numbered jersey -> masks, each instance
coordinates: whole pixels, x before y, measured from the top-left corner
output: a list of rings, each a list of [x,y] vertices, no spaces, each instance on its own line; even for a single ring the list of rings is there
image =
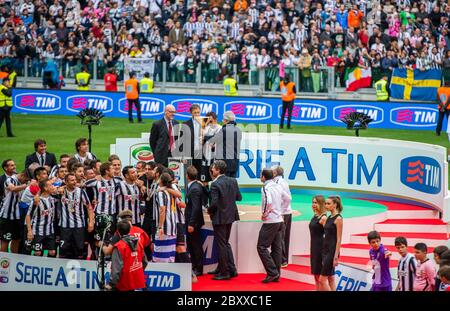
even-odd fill
[[[54,221],[56,205],[55,204],[56,200],[52,197],[41,197],[38,204],[33,204],[32,208],[28,210],[28,215],[30,215],[33,235],[46,236],[52,236],[54,233]]]

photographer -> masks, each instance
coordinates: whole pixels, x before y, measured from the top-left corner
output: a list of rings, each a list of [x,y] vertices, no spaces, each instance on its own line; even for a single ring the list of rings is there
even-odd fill
[[[117,92],[118,88],[117,85],[118,75],[115,69],[114,68],[110,68],[108,72],[104,77],[105,91]]]

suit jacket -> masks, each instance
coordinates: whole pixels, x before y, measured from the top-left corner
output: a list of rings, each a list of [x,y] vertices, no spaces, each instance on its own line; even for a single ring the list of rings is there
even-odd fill
[[[179,44],[183,44],[185,43],[185,39],[184,30],[180,28],[179,30],[178,37],[178,39],[176,33],[175,28],[174,28],[170,30],[169,35],[169,40],[170,44],[176,43]]]
[[[203,190],[203,186],[198,182],[193,182],[188,189],[186,196],[186,202],[185,217],[187,226],[191,226],[197,229],[201,228],[205,224],[203,214],[202,208],[203,202],[203,198],[205,195]]]
[[[150,146],[152,150],[155,162],[167,166],[169,154],[169,143],[170,145],[169,131],[165,120],[164,118],[160,120],[153,123],[151,130],[149,141]],[[178,121],[172,120],[173,124],[174,140],[176,141],[177,136],[175,134],[177,129]]]
[[[49,166],[50,168],[50,170],[53,166],[57,165],[57,163],[55,155],[52,153],[46,152],[45,157],[45,165]],[[25,164],[25,168],[27,168],[33,163],[40,163],[40,158],[39,160],[37,156],[35,151],[33,153],[27,156],[26,157]]]
[[[215,151],[215,159],[220,160],[224,160],[227,165],[226,171],[229,173],[237,172],[239,166],[240,146],[241,146],[242,134],[241,130],[237,127],[235,122],[229,122],[228,124],[224,125],[220,131],[213,137],[208,141],[216,144]]]
[[[242,201],[242,196],[236,179],[223,175],[222,175],[211,183],[210,194],[211,201],[208,209],[213,225],[220,225],[233,223],[235,221],[240,220],[236,203],[236,201]]]
[[[187,121],[183,123],[182,133],[184,133],[180,137],[182,143],[183,143],[182,147],[183,155],[186,157],[194,158],[195,143],[194,142],[195,137],[194,128],[194,121],[192,118]],[[200,141],[200,150],[202,150],[202,145]],[[190,131],[187,134],[186,131]],[[200,136],[200,133],[197,134]],[[200,128],[201,130],[201,126],[200,124]],[[187,140],[190,139],[190,141]]]

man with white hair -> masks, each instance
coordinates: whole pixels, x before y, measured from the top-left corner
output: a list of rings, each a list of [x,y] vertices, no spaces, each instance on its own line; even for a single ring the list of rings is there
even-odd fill
[[[242,132],[237,126],[235,121],[236,117],[232,111],[225,111],[223,115],[223,122],[224,124],[221,130],[208,141],[216,146],[215,157],[216,160],[224,160],[227,166],[225,174],[227,176],[235,178],[239,167],[239,159],[240,149],[242,137]]]
[[[151,130],[149,142],[150,146],[152,150],[155,162],[164,165],[166,168],[168,165],[168,158],[173,156],[173,152],[175,151],[175,142],[178,135],[176,135],[178,126],[178,122],[174,120],[174,116],[176,112],[175,106],[171,105],[167,105],[165,108],[164,117],[160,120],[153,123]]]

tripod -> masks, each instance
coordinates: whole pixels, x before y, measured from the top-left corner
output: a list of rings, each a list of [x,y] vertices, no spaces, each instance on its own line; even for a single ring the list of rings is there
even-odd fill
[[[100,285],[100,290],[104,291],[105,289],[105,256],[103,252],[103,247],[106,234],[109,230],[111,226],[110,222],[106,227],[103,232],[102,239],[99,246],[98,258],[97,265],[97,280],[99,281]],[[100,280],[98,280],[98,273],[100,269]]]

